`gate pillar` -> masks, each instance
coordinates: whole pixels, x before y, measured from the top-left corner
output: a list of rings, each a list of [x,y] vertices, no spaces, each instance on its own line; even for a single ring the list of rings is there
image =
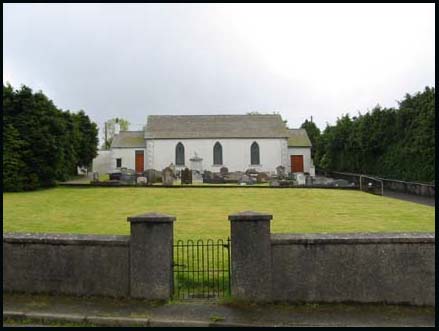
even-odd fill
[[[259,213],[251,211],[246,211],[228,216],[231,223],[231,288],[232,296],[238,299],[263,302],[272,300],[271,242],[270,231],[270,222],[273,215]]]
[[[172,288],[173,276],[172,272],[173,254],[173,222],[177,219],[173,216],[154,213],[148,213],[140,215],[128,217],[127,220],[130,224],[130,241],[129,246],[130,262],[130,296],[136,298],[141,298],[153,300],[169,300],[172,294]]]

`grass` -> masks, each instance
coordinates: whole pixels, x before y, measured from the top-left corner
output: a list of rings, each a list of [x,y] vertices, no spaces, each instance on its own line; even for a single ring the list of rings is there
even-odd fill
[[[229,236],[230,226],[227,215],[246,210],[251,210],[273,214],[271,229],[272,233],[313,233],[362,232],[434,232],[434,208],[409,202],[368,194],[360,191],[320,189],[263,189],[241,188],[230,189],[224,188],[183,189],[161,188],[82,188],[60,187],[35,192],[3,193],[3,232],[37,232],[99,234],[129,234],[129,226],[126,217],[152,211],[177,216],[174,231],[176,239],[224,239]]]

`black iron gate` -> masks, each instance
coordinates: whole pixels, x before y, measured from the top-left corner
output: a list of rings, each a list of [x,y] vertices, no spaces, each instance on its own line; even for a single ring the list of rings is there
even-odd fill
[[[227,296],[230,292],[230,239],[224,240],[220,239],[215,241],[209,238],[206,242],[199,240],[195,242],[192,240],[185,241],[179,240],[174,245],[173,283],[173,299],[193,299],[198,298],[209,299]]]

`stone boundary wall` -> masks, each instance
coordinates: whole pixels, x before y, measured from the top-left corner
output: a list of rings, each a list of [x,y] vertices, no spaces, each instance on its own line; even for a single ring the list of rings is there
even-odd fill
[[[126,297],[129,293],[129,267],[128,260],[129,236],[111,236],[50,234],[3,233],[3,290],[12,292],[69,294],[78,295],[98,295],[118,297]]]
[[[3,233],[3,292],[40,293],[91,296],[130,297],[153,300],[168,300],[172,294],[173,223],[176,217],[154,213],[150,213],[126,218],[130,225],[130,236],[98,235],[79,235],[39,233]]]
[[[414,182],[409,182],[397,180],[387,179],[379,177],[374,176],[364,175],[370,177],[383,181],[384,189],[387,190],[403,193],[413,194],[430,198],[435,198],[435,186],[431,184],[427,184]],[[359,179],[361,174],[338,172],[322,171],[330,177],[348,180],[354,182],[359,187]]]
[[[280,301],[301,302],[347,302],[404,304],[433,306],[435,302],[435,233],[359,233],[355,234],[271,234],[272,266],[272,298]]]
[[[376,233],[312,234],[270,234],[271,214],[265,214],[252,211],[246,211],[228,216],[231,223],[232,257],[232,295],[238,299],[260,302],[321,303],[339,303],[346,302],[402,304],[425,306],[433,306],[435,302],[435,233]]]

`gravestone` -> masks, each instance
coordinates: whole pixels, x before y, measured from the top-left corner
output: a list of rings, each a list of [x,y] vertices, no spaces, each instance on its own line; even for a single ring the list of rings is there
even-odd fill
[[[147,183],[150,185],[151,185],[155,183],[161,182],[161,179],[162,175],[160,171],[153,169],[146,169],[148,170],[144,171],[144,177],[148,178],[147,179]]]
[[[244,172],[240,171],[236,171],[232,172],[229,172],[227,176],[227,178],[228,180],[238,182],[240,178],[244,175]]]
[[[217,173],[213,173],[213,177],[211,181],[211,183],[220,184],[225,183],[225,179],[224,178],[221,174]]]
[[[250,168],[246,170],[245,174],[248,175],[254,174],[257,175],[258,173],[258,171],[257,170],[253,168]]]
[[[122,184],[131,185],[135,185],[136,181],[136,177],[135,170],[132,169],[122,168],[123,169],[122,171],[120,180]]]
[[[298,185],[305,185],[306,181],[305,180],[305,175],[302,173],[296,173],[296,180]]]
[[[172,171],[175,177],[176,169],[175,165],[171,162],[169,166],[169,167]]]
[[[277,180],[273,180],[270,182],[270,186],[277,187],[281,186],[280,185],[279,181]]]
[[[221,176],[227,176],[229,172],[227,167],[222,167],[221,166],[220,171]]]
[[[147,178],[143,176],[139,176],[137,179],[137,184],[140,185],[146,185],[147,183]]]
[[[190,161],[191,169],[194,170],[199,171],[200,174],[203,170],[202,167],[202,163],[203,159],[196,154],[198,153],[194,153],[194,156],[188,161]]]
[[[181,184],[192,184],[192,171],[190,169],[186,168],[185,169],[181,171]]]
[[[258,174],[256,178],[257,183],[263,183],[268,181],[269,177],[266,173],[262,172]]]
[[[200,173],[199,171],[193,170],[192,171],[192,183],[196,183],[198,184],[203,183],[203,177]]]
[[[285,167],[281,165],[277,167],[276,168],[276,172],[277,176],[279,179],[283,179],[286,178],[286,174]]]
[[[254,183],[252,178],[248,175],[243,175],[239,180],[239,184],[242,185],[252,185]]]
[[[174,181],[174,174],[171,168],[170,167],[166,167],[162,172],[162,185],[165,186],[172,186]]]
[[[211,171],[209,171],[205,170],[203,174],[203,183],[210,183],[212,180],[213,175]]]

